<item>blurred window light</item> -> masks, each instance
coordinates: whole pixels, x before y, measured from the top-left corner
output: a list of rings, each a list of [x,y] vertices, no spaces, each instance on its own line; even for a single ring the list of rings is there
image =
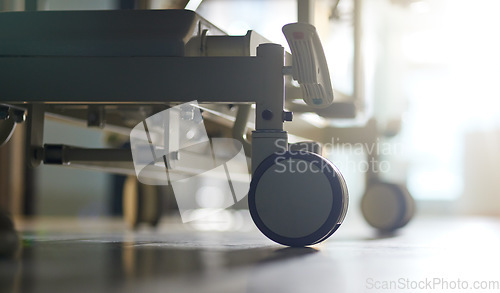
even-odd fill
[[[331,8],[329,25],[326,28],[318,27],[322,39],[325,53],[329,67],[333,86],[335,91],[351,97],[354,93],[353,69],[354,71],[354,30],[353,26],[354,20],[354,0],[342,0],[337,2],[337,5]],[[329,6],[321,8],[325,9]]]
[[[297,21],[297,6],[296,1],[290,0],[270,0],[266,1],[246,0],[203,0],[196,10],[196,12],[230,35],[245,35],[248,30],[253,30],[260,34],[271,41],[283,45],[286,49],[288,46],[286,40],[283,35],[281,29],[286,24]]]
[[[190,10],[191,10],[195,11],[200,5],[203,0],[191,0],[186,4],[185,9]]]
[[[435,29],[431,29],[429,30],[425,30],[413,32],[403,36],[401,40],[401,48],[403,55],[407,62],[417,65],[428,64],[426,65],[446,64],[450,62],[451,56],[455,50],[451,44],[446,39],[446,33],[441,30],[439,31]]]
[[[426,1],[417,1],[410,3],[410,9],[415,12],[418,13],[425,13],[429,12],[430,8],[429,3]]]
[[[335,90],[340,92],[347,96],[351,96],[354,94],[353,73],[354,48],[353,29],[350,22],[342,22],[336,21],[331,23],[329,38],[325,38],[324,49],[328,64],[331,69],[330,70],[331,77]]]
[[[463,195],[464,179],[464,146],[466,132],[481,129],[494,129],[500,125],[500,93],[497,86],[500,75],[500,41],[497,37],[500,23],[497,13],[500,8],[500,1],[490,0],[469,1],[463,0],[434,0],[413,2],[410,6],[411,10],[421,10],[420,3],[425,3],[427,16],[412,17],[406,14],[409,19],[408,23],[400,22],[400,27],[392,32],[395,39],[399,38],[399,42],[392,42],[393,46],[399,46],[399,53],[393,58],[399,58],[404,65],[399,73],[403,73],[402,90],[410,105],[405,117],[404,141],[412,146],[408,176],[409,188],[418,200],[453,200]],[[400,9],[398,13],[408,13]]]
[[[409,166],[406,176],[412,193],[419,200],[453,200],[462,195],[464,187],[464,138],[467,131],[500,127],[500,94],[497,86],[500,73],[500,40],[497,36],[500,25],[500,0],[360,0],[362,4],[363,57],[366,95],[373,96],[376,118],[383,122],[397,114],[403,118],[403,128],[399,138],[409,149],[402,165]],[[285,24],[297,21],[297,2],[290,0],[203,0],[196,9],[199,14],[232,35],[243,35],[251,28],[270,40],[288,47],[280,29]],[[335,90],[345,95],[353,95],[353,54],[352,0],[340,0],[336,12],[332,10],[331,20],[327,26],[319,27]],[[315,116],[305,116],[306,120],[318,120]],[[325,31],[330,38],[323,38]]]

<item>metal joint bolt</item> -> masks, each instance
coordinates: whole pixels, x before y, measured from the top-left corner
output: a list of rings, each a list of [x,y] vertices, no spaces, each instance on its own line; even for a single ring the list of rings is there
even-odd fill
[[[282,120],[285,121],[292,121],[293,119],[293,112],[283,111],[282,116]]]
[[[271,120],[273,117],[273,112],[271,110],[267,109],[263,111],[262,111],[261,115],[264,120]]]

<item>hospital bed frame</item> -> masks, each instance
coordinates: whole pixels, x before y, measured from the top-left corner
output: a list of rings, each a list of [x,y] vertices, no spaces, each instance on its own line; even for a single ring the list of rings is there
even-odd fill
[[[43,162],[47,164],[68,164],[72,162],[131,162],[130,149],[88,149],[63,145],[43,144],[43,126],[46,113],[64,114],[64,108],[86,106],[88,126],[102,126],[107,107],[123,106],[138,107],[150,106],[154,112],[176,104],[196,100],[202,103],[255,104],[255,130],[252,134],[251,160],[253,178],[249,194],[250,212],[259,229],[272,240],[289,246],[303,246],[317,243],[329,237],[340,226],[347,210],[347,187],[338,169],[325,159],[308,149],[301,149],[306,153],[297,155],[292,152],[286,153],[286,159],[328,164],[321,176],[326,176],[327,182],[313,187],[313,194],[325,194],[314,200],[305,199],[300,206],[292,206],[295,210],[268,213],[258,201],[264,201],[278,211],[294,190],[287,191],[285,195],[269,201],[269,197],[258,195],[265,189],[279,194],[293,179],[281,176],[266,181],[277,159],[275,153],[280,151],[277,141],[287,141],[287,134],[283,129],[283,123],[292,120],[292,113],[285,111],[285,75],[291,75],[301,83],[305,80],[298,77],[298,62],[314,62],[312,75],[325,77],[321,56],[314,47],[294,52],[294,68],[285,64],[285,53],[282,45],[267,43],[258,45],[255,56],[185,56],[188,40],[196,39],[203,49],[204,34],[211,25],[191,11],[181,10],[153,11],[135,11],[85,12],[33,12],[3,13],[0,17],[0,27],[13,28],[8,24],[17,23],[19,28],[9,31],[3,30],[1,37],[12,42],[0,47],[0,111],[20,122],[26,116],[27,132],[26,157],[33,168]],[[89,14],[97,24],[106,22],[115,23],[102,33],[94,27],[82,33],[82,26],[89,25]],[[242,42],[252,49],[252,35],[250,31],[246,38],[221,38],[221,47],[233,41]],[[315,223],[316,208],[320,209],[324,199],[332,209],[325,212],[327,217]],[[92,47],[71,38],[74,32],[80,33],[79,37],[90,37]],[[291,218],[304,235],[287,231]],[[57,23],[67,24],[56,37],[50,36]],[[114,30],[121,25],[131,29],[131,33],[124,36]],[[318,81],[327,92],[332,90],[326,69],[328,84],[324,84],[325,80]],[[131,19],[145,26],[135,31],[130,24]],[[313,182],[316,175],[311,171],[303,180]],[[174,49],[167,53],[158,51],[157,47]],[[153,29],[144,39],[145,28]],[[292,37],[303,38],[300,33],[294,32]],[[178,26],[174,32],[168,28],[173,25]],[[248,116],[248,106],[242,108],[247,110],[242,116]],[[131,46],[133,52],[127,52],[126,46]],[[105,38],[119,36],[111,41]],[[304,95],[316,95],[305,91]]]

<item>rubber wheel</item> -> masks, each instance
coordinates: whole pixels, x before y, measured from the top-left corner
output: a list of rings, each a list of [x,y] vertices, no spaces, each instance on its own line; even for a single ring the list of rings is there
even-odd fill
[[[123,209],[124,219],[128,227],[133,229],[137,228],[140,224],[144,223],[154,227],[158,225],[161,216],[162,208],[161,195],[157,186],[143,184],[139,182],[135,176],[128,176],[124,183],[123,194]]]
[[[390,232],[403,227],[411,220],[415,213],[415,203],[412,197],[406,188],[406,187],[397,184],[381,182],[376,182],[368,185],[366,191],[361,200],[361,207],[362,213],[366,221],[373,227],[381,231]]]
[[[286,152],[280,155],[274,154],[265,159],[255,170],[250,186],[248,199],[251,216],[259,230],[270,239],[281,244],[294,247],[301,247],[316,244],[328,238],[338,229],[346,214],[348,205],[348,194],[345,181],[338,169],[331,162],[316,154],[303,151],[301,152]]]

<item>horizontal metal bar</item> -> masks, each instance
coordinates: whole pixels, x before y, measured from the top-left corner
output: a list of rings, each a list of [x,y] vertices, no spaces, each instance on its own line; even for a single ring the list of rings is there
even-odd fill
[[[74,162],[132,162],[132,155],[130,149],[102,148],[83,148],[64,145],[45,144],[43,150],[43,158],[44,164],[68,164]]]
[[[88,161],[106,161],[110,162],[123,161],[132,161],[132,157],[130,149],[95,149],[73,148],[68,148],[66,152],[66,157],[69,162],[74,161],[81,161],[79,162]]]
[[[0,90],[0,103],[37,102],[72,102],[79,103],[102,102],[156,102],[173,101],[184,102],[194,100],[210,102],[256,102],[264,97],[262,90],[266,87],[268,72],[281,72],[282,66],[273,69],[264,58],[254,57],[0,57],[0,79],[2,83]]]

